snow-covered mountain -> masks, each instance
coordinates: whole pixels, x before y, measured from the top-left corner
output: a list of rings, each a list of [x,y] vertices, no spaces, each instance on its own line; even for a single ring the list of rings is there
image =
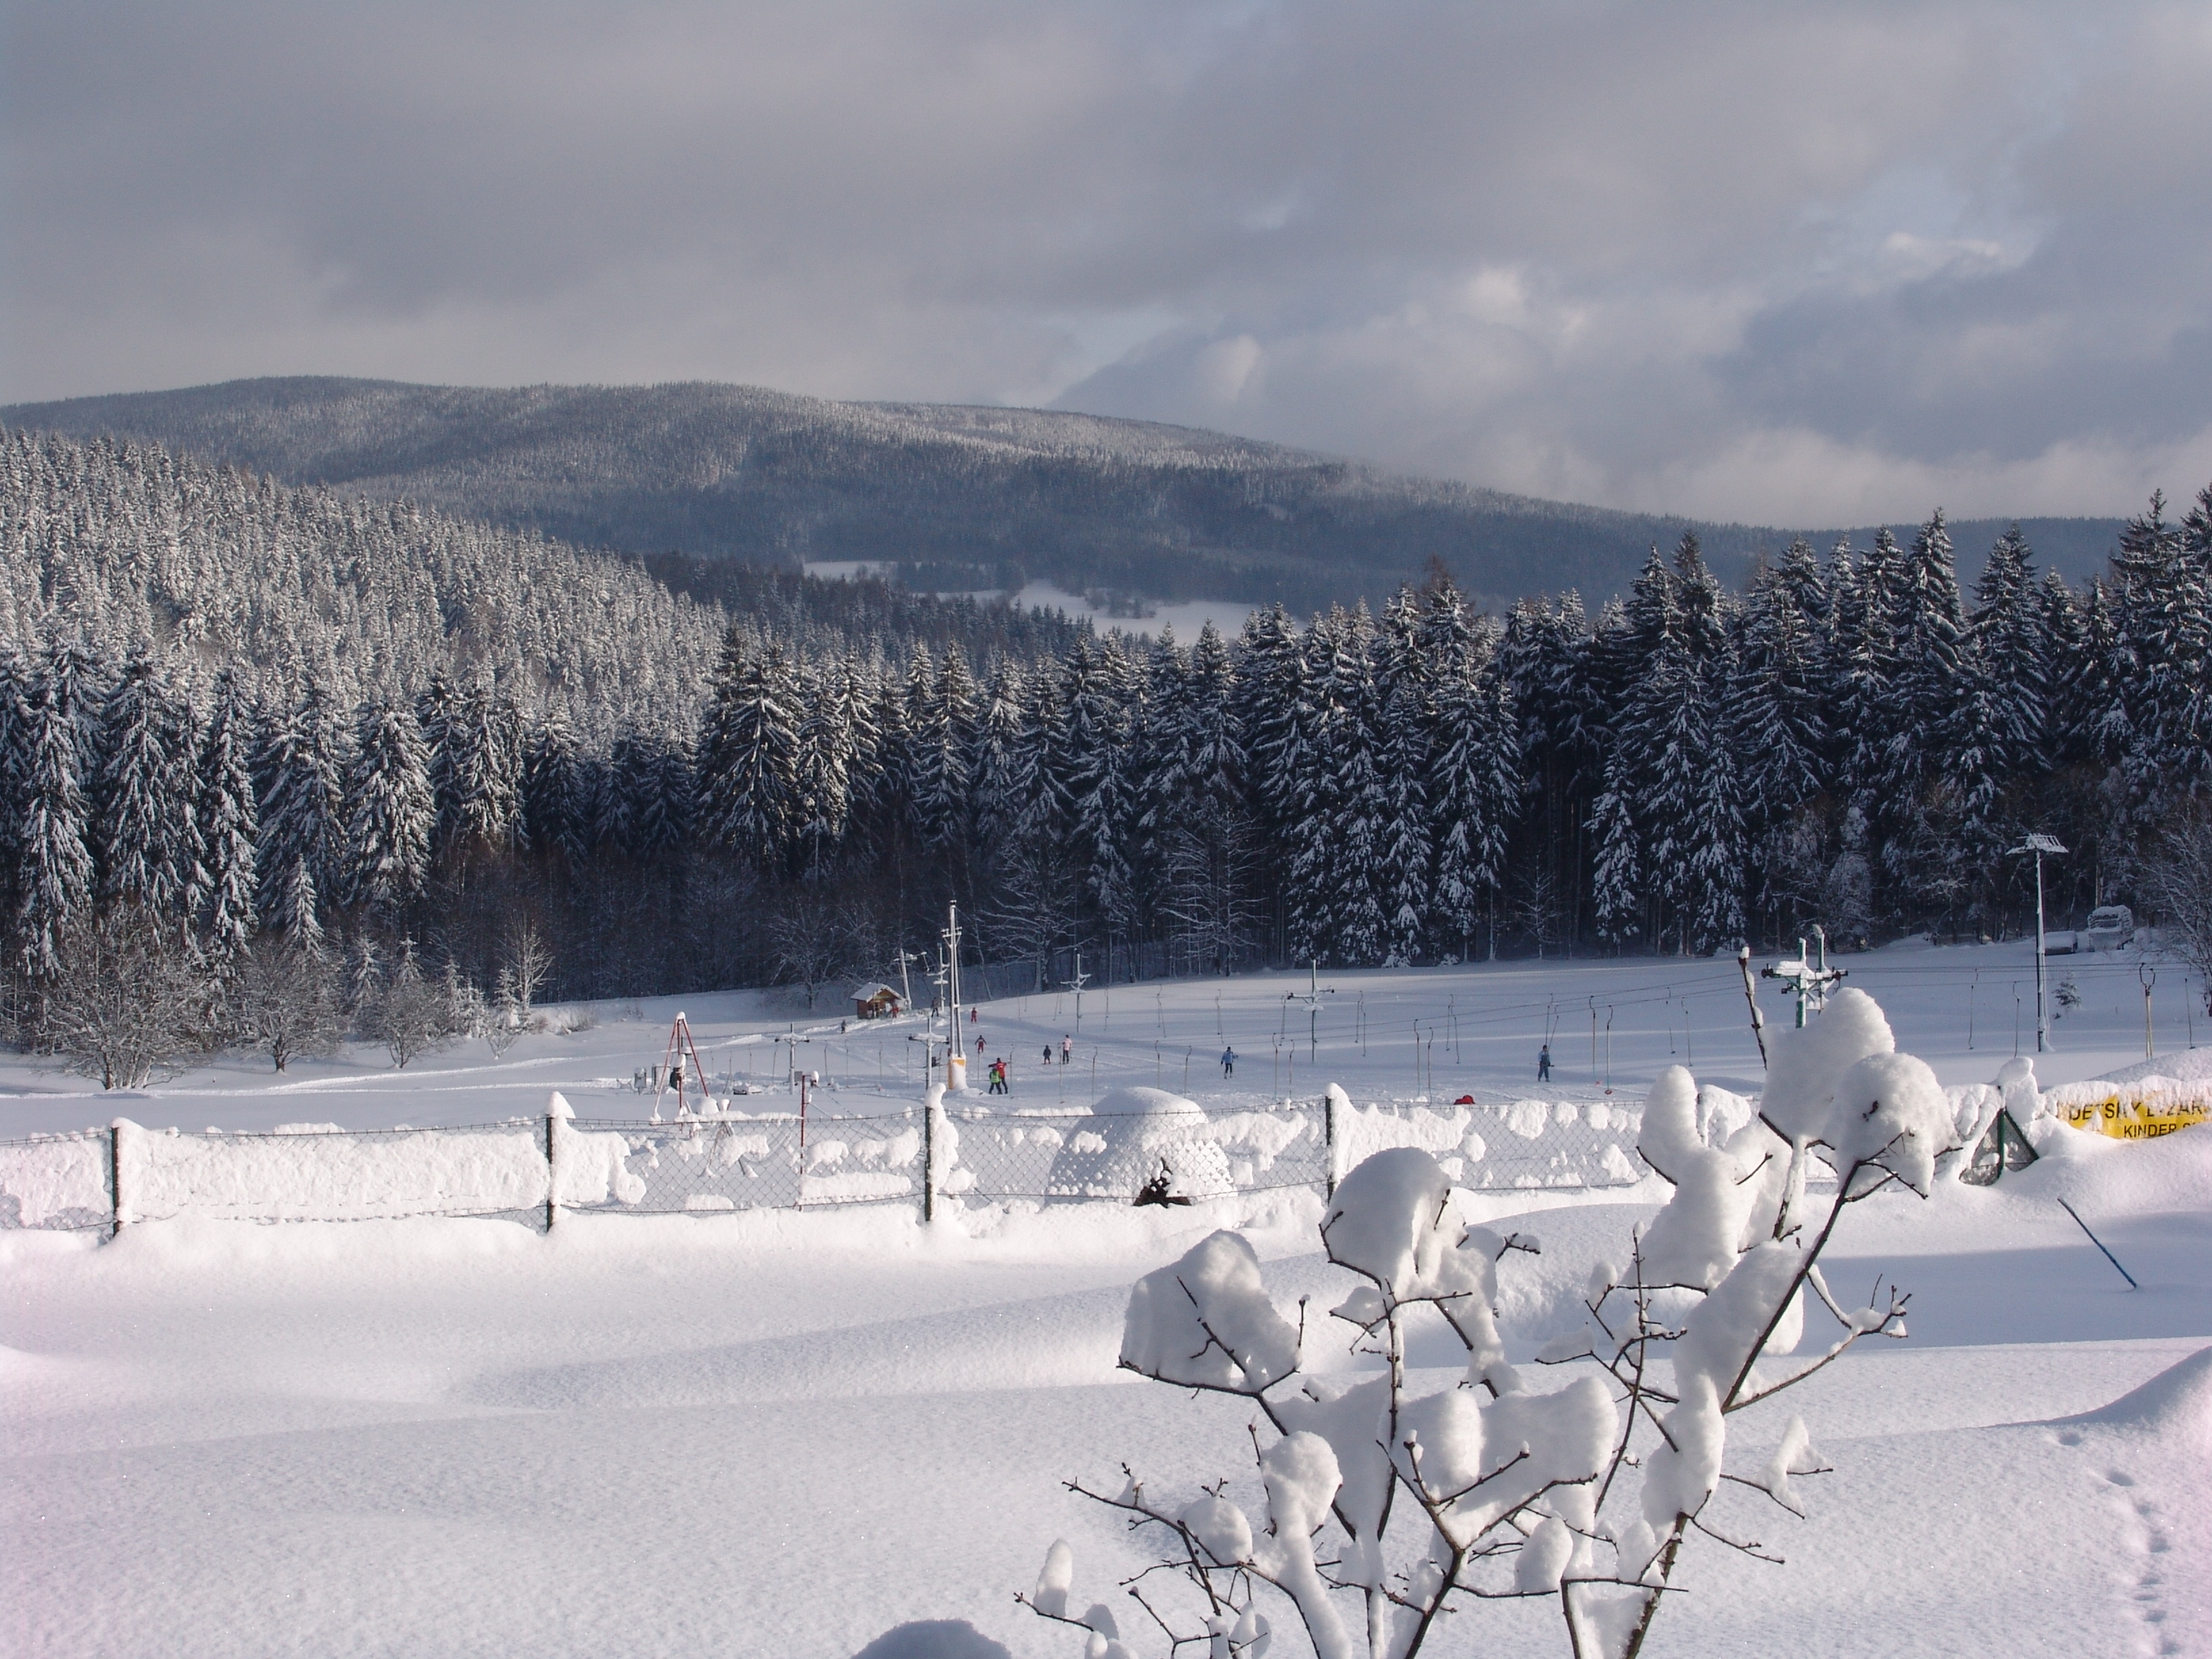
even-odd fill
[[[1440,558],[1468,593],[1501,612],[1521,595],[1577,587],[1592,604],[1627,587],[1651,545],[1670,546],[1693,526],[1717,574],[1738,581],[1754,551],[1779,550],[1787,533],[1585,507],[1392,473],[1373,466],[1200,429],[1039,410],[836,402],[738,386],[448,387],[331,378],[265,379],[0,409],[5,423],[86,437],[110,433],[299,483],[322,483],[607,549],[794,567],[807,560],[897,562],[912,587],[947,591],[1013,588],[1032,577],[1077,593],[1285,603],[1298,613],[1363,597],[1374,603]],[[2116,523],[2057,520],[2031,524],[2028,533],[2061,569],[2083,570],[2108,550]],[[1986,546],[2002,526],[1955,525],[1962,546]]]

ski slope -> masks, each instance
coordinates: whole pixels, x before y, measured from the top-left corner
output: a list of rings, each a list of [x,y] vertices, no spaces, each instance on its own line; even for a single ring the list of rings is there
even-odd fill
[[[1124,1084],[1164,1086],[1211,1103],[1316,1097],[1333,1080],[1360,1101],[1605,1097],[1606,1088],[1637,1097],[1666,1064],[1688,1064],[1703,1080],[1755,1095],[1761,1067],[1734,959],[1631,957],[1479,963],[1456,968],[1273,973],[1087,988],[1080,998],[1061,990],[981,1003],[960,1036],[966,1056],[1010,1059],[1012,1105],[1079,1107]],[[352,1043],[330,1060],[297,1060],[279,1077],[262,1057],[234,1054],[148,1090],[112,1091],[15,1055],[0,1056],[0,1138],[101,1125],[121,1115],[151,1127],[260,1129],[304,1121],[358,1129],[495,1121],[542,1112],[549,1091],[560,1089],[584,1117],[646,1116],[653,1103],[632,1090],[634,1074],[662,1060],[673,1013],[685,1012],[714,1080],[774,1092],[793,1064],[823,1075],[818,1109],[836,1114],[903,1109],[921,1095],[924,1030],[943,1030],[926,1015],[840,1026],[842,987],[829,987],[811,1014],[792,992],[726,993],[547,1010],[552,1023],[586,1030],[526,1036],[495,1059],[481,1042],[460,1042],[393,1070],[380,1048]],[[1900,1047],[1929,1060],[1946,1085],[1986,1081],[2014,1054],[2034,1054],[2033,951],[2025,943],[1936,948],[1917,940],[1835,960],[1888,1011]],[[2096,1076],[2145,1058],[2143,973],[2152,973],[2152,1046],[2161,1057],[2212,1042],[2201,993],[2185,969],[2127,951],[2050,958],[2051,987],[2073,982],[2081,1006],[2057,1019],[2037,1076],[2045,1086]],[[1770,1027],[1791,1019],[1793,1005],[1777,981],[1758,980],[1759,1000]],[[1549,1037],[1555,1088],[1535,1087],[1536,1055]],[[1042,1050],[1073,1040],[1073,1063],[1042,1065]],[[1218,1057],[1231,1044],[1239,1056],[1234,1079],[1222,1079]]]
[[[10,1599],[0,1651],[47,1654],[771,1652],[841,1659],[905,1620],[963,1620],[1016,1655],[1073,1656],[1081,1643],[1014,1607],[1055,1537],[1075,1544],[1079,1599],[1107,1599],[1136,1559],[1112,1520],[1058,1484],[1114,1480],[1126,1459],[1164,1492],[1249,1470],[1236,1402],[1180,1395],[1115,1370],[1128,1286],[1220,1224],[1249,1231],[1279,1304],[1334,1305],[1347,1282],[1317,1254],[1318,1196],[1291,1192],[1166,1211],[1080,1206],[921,1224],[906,1206],[834,1213],[574,1218],[550,1237],[505,1221],[151,1224],[102,1245],[84,1236],[0,1232],[0,1368]],[[1806,1482],[1811,1519],[1757,1522],[1786,1568],[1702,1549],[1646,1648],[1650,1654],[2212,1654],[2212,1144],[2203,1128],[2135,1146],[2060,1130],[2039,1163],[1986,1190],[1942,1183],[1929,1201],[1883,1194],[1850,1211],[1827,1263],[1839,1289],[1889,1273],[1913,1292],[1910,1340],[1864,1346],[1805,1385],[1796,1404],[1836,1474]],[[1760,1073],[1733,963],[1640,961],[1322,975],[1313,1006],[1304,974],[1087,991],[986,1004],[975,1029],[1015,1063],[1014,1103],[1049,1104],[1157,1079],[1207,1102],[1346,1086],[1356,1102],[1540,1096],[1533,1061],[1550,1020],[1557,1093],[1637,1101],[1662,1066],[1692,1061],[1700,1080],[1755,1093]],[[125,1103],[13,1061],[6,1132],[81,1127],[122,1113],[149,1125],[469,1122],[540,1111],[555,1086],[593,1115],[646,1109],[629,1078],[659,1058],[672,1003],[489,1054],[459,1045],[397,1072],[359,1051],[275,1080],[242,1059],[198,1070]],[[1986,1081],[2010,1054],[2019,947],[1913,947],[1845,962],[1946,1083]],[[710,1068],[763,1082],[785,1064],[772,1035],[799,1036],[832,1109],[902,1109],[920,1087],[916,1020],[848,1032],[757,995],[686,1000]],[[1578,1285],[1659,1200],[1628,1192],[1461,1194],[1467,1215],[1535,1231],[1545,1252],[1501,1268],[1501,1324],[1516,1363],[1571,1322]],[[2047,1086],[2144,1059],[2136,962],[2055,962],[2082,993],[2038,1070]],[[1441,1653],[1564,1651],[1548,1614],[1509,1603],[1460,1616]],[[2151,1012],[2162,1070],[2196,1073],[2178,970],[2160,967]],[[2057,1204],[2068,1200],[2143,1285],[2131,1292]],[[1325,1371],[1361,1366],[1317,1314],[1312,1347]],[[1032,1058],[1066,1032],[1075,1062],[1044,1070]],[[1232,1082],[1212,1063],[1227,1041],[1241,1057]]]

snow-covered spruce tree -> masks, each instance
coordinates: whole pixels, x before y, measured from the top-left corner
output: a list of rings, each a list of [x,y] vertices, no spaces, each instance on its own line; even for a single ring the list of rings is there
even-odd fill
[[[1424,714],[1431,762],[1429,793],[1435,867],[1428,928],[1437,952],[1470,958],[1476,930],[1494,905],[1503,878],[1506,850],[1522,796],[1522,735],[1511,680],[1498,657],[1492,632],[1478,626],[1457,592],[1445,586],[1431,592],[1416,643],[1427,664],[1431,702]]]
[[[2014,784],[2031,784],[2050,766],[2045,750],[2046,708],[2051,694],[2049,623],[2033,570],[2032,549],[2017,525],[2013,525],[1994,544],[1976,586],[1976,600],[1969,627],[1972,647],[1991,697],[1996,720],[1990,737],[1991,763],[2000,777]]]
[[[258,882],[255,847],[258,812],[251,769],[255,738],[253,711],[240,689],[235,672],[226,667],[217,677],[198,763],[193,814],[198,832],[204,894],[198,921],[204,950],[210,962],[220,966],[234,962],[246,946],[256,924]]]
[[[1126,936],[1133,914],[1134,887],[1128,848],[1135,814],[1129,781],[1130,748],[1136,703],[1134,670],[1112,635],[1096,644],[1080,638],[1065,673],[1057,769],[1066,793],[1070,850],[1086,908],[1097,934],[1109,947]]]
[[[1759,902],[1786,926],[1808,915],[1815,874],[1807,856],[1801,826],[1826,786],[1827,750],[1825,641],[1820,634],[1826,591],[1815,554],[1802,538],[1785,550],[1777,567],[1755,568],[1739,611],[1734,647],[1735,659],[1723,716],[1737,756],[1745,833],[1759,882]]]
[[[1336,727],[1344,813],[1340,827],[1342,864],[1336,872],[1336,902],[1332,907],[1334,960],[1363,966],[1382,963],[1388,952],[1389,930],[1384,905],[1390,794],[1382,770],[1383,703],[1378,673],[1376,632],[1362,605],[1357,609],[1342,666],[1350,677],[1344,700],[1344,717]]]
[[[143,905],[151,915],[189,927],[203,895],[199,840],[191,805],[194,733],[189,706],[169,693],[151,659],[142,651],[132,655],[101,709],[99,779],[93,793],[100,896],[104,899],[127,898]]]
[[[1431,714],[1437,696],[1419,646],[1419,606],[1410,589],[1401,588],[1388,610],[1376,641],[1376,766],[1382,814],[1375,890],[1382,912],[1383,962],[1394,965],[1410,964],[1429,949],[1428,924],[1435,880],[1430,781],[1432,763]]]
[[[2126,713],[2127,742],[2116,750],[2138,824],[2155,823],[2178,803],[2212,781],[2212,551],[2203,545],[2212,535],[2212,501],[2200,500],[2191,521],[2179,526],[2165,520],[2163,495],[2154,493],[2146,513],[2128,520],[2112,561],[2119,646],[2116,685]]]
[[[1027,717],[1028,684],[1021,664],[1002,659],[990,677],[975,726],[974,750],[969,760],[978,847],[987,860],[993,858],[1012,833],[1034,783],[1036,755],[1023,742]]]
[[[1293,855],[1291,836],[1298,822],[1298,781],[1306,769],[1304,724],[1300,712],[1305,702],[1308,667],[1305,645],[1279,604],[1248,617],[1240,639],[1236,715],[1244,739],[1250,809],[1258,830],[1262,860],[1272,867],[1286,870]]]
[[[1976,736],[1961,724],[1979,711],[1961,714],[1957,700],[1966,677],[1967,634],[1948,532],[1940,509],[1919,529],[1899,568],[1891,613],[1893,667],[1887,708],[1888,729],[1881,763],[1875,823],[1884,831],[1882,861],[1899,905],[1921,915],[1948,914],[1961,894],[1954,851],[1960,807],[1958,744]]]
[[[1595,856],[1587,834],[1611,745],[1608,641],[1620,630],[1619,606],[1609,602],[1593,632],[1577,593],[1571,591],[1553,607],[1523,603],[1509,617],[1498,645],[1498,668],[1509,685],[1518,724],[1520,776],[1526,779],[1525,794],[1515,802],[1513,836],[1523,865],[1548,866],[1577,920],[1589,915],[1589,876]],[[1497,942],[1494,925],[1490,930],[1492,956]]]
[[[1678,952],[1706,951],[1741,933],[1742,830],[1736,780],[1715,685],[1726,672],[1724,660],[1698,661],[1682,640],[1662,637],[1623,714],[1618,739],[1642,787],[1632,813],[1644,826],[1645,867],[1663,909],[1655,945],[1671,930]]]
[[[24,716],[21,779],[17,797],[21,814],[16,837],[16,908],[12,920],[17,963],[33,980],[49,980],[61,969],[63,938],[88,911],[93,894],[94,865],[88,842],[82,767],[86,757],[68,684],[50,667],[34,685]]]
[[[965,847],[969,823],[970,770],[979,696],[962,653],[951,644],[933,674],[928,670],[928,652],[917,646],[918,688],[911,680],[908,715],[912,763],[911,803],[916,840],[924,848]]]
[[[1643,847],[1631,806],[1632,781],[1622,744],[1616,743],[1613,755],[1607,762],[1604,787],[1595,800],[1589,829],[1596,848],[1593,883],[1593,912],[1599,939],[1620,947],[1640,936],[1646,908]]]
[[[1017,785],[1010,826],[995,851],[992,895],[984,908],[984,921],[1004,957],[1035,962],[1038,988],[1043,988],[1053,951],[1073,942],[1079,886],[1066,836],[1072,810],[1059,760],[1064,747],[1065,723],[1057,686],[1051,677],[1041,676],[1030,684],[1010,777]]]
[[[1301,1376],[1310,1330],[1273,1305],[1253,1247],[1239,1233],[1218,1231],[1134,1287],[1126,1316],[1121,1365],[1161,1383],[1249,1401],[1259,1511],[1232,1498],[1229,1483],[1164,1489],[1124,1464],[1119,1485],[1070,1481],[1070,1490],[1114,1510],[1159,1547],[1154,1564],[1124,1583],[1125,1607],[1078,1599],[1072,1547],[1054,1542],[1034,1590],[1017,1597],[1041,1617],[1081,1629],[1092,1659],[1191,1648],[1247,1659],[1299,1638],[1319,1659],[1414,1659],[1447,1618],[1477,1619],[1485,1602],[1517,1599],[1555,1605],[1575,1659],[1635,1659],[1668,1595],[1695,1581],[1689,1547],[1701,1539],[1774,1560],[1749,1531],[1764,1504],[1803,1516],[1798,1481],[1826,1470],[1799,1418],[1741,1452],[1738,1416],[1819,1371],[1864,1335],[1903,1337],[1905,1297],[1893,1289],[1863,1307],[1845,1306],[1821,1278],[1819,1258],[1845,1207],[1895,1183],[1926,1196],[1939,1155],[1960,1144],[1954,1109],[1926,1065],[1900,1054],[1872,1000],[1847,990],[1814,1027],[1781,1033],[1760,1115],[1711,1142],[1700,1132],[1698,1085],[1680,1066],[1663,1072],[1645,1109],[1638,1150],[1674,1190],[1669,1203],[1589,1279],[1583,1322],[1549,1340],[1537,1363],[1587,1369],[1549,1393],[1507,1360],[1494,1310],[1501,1262],[1538,1243],[1455,1220],[1449,1180],[1427,1152],[1401,1147],[1370,1157],[1337,1186],[1321,1229],[1325,1254],[1355,1282],[1332,1314],[1385,1369],[1360,1381]],[[1408,1346],[1433,1333],[1455,1338],[1468,1356],[1464,1380],[1437,1394],[1415,1394]],[[1833,1334],[1802,1358],[1809,1298],[1833,1318]],[[1832,1198],[1808,1195],[1804,1177],[1816,1158],[1838,1177]]]
[[[1832,706],[1829,719],[1837,786],[1844,801],[1870,813],[1877,800],[1892,726],[1887,707],[1895,664],[1892,626],[1892,593],[1897,556],[1893,540],[1884,529],[1863,559],[1856,558],[1846,540],[1834,549],[1829,571],[1833,607],[1830,646]]]
[[[812,881],[826,878],[845,834],[852,807],[852,775],[856,744],[854,720],[856,683],[849,665],[837,660],[801,681],[802,714],[796,740],[794,831],[802,872]]]
[[[317,944],[324,936],[325,907],[333,901],[343,878],[343,753],[330,697],[319,681],[309,679],[295,706],[269,723],[255,761],[259,820],[257,847],[258,891],[263,927],[305,944]]]
[[[565,714],[556,708],[547,710],[527,741],[522,782],[519,840],[540,857],[558,862],[573,872],[580,867],[587,856],[591,834],[592,805],[588,776],[574,729]]]
[[[18,899],[21,831],[25,815],[24,788],[29,773],[28,715],[32,691],[31,678],[19,652],[0,643],[0,916],[13,918]]]
[[[434,854],[441,860],[462,864],[502,854],[511,848],[519,814],[523,765],[521,717],[514,700],[488,678],[480,676],[454,696],[446,715],[441,763],[432,755],[425,770],[437,790]]]
[[[698,784],[713,842],[733,851],[755,872],[778,870],[794,829],[797,805],[799,714],[787,663],[779,647],[750,652],[734,626],[726,635],[712,701],[702,731]]]
[[[1146,849],[1152,903],[1166,938],[1170,971],[1228,971],[1248,951],[1257,918],[1254,842],[1244,793],[1244,757],[1236,711],[1237,680],[1227,643],[1209,622],[1189,653],[1159,652],[1146,710],[1149,757],[1138,828]]]
[[[436,809],[428,769],[428,755],[414,709],[404,702],[388,698],[364,705],[359,714],[356,744],[346,776],[348,903],[387,918],[395,915],[420,893],[428,877]]]

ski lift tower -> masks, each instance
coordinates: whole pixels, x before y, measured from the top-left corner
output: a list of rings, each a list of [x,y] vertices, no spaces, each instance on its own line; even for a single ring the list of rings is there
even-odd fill
[[[1302,1001],[1308,1006],[1310,1014],[1310,1063],[1317,1063],[1317,1015],[1319,999],[1323,994],[1336,995],[1336,988],[1321,988],[1318,984],[1318,957],[1310,962],[1310,981],[1309,993],[1302,994],[1295,993],[1285,994],[1285,1002]]]
[[[1079,948],[1074,954],[1074,970],[1071,977],[1061,981],[1064,988],[1073,992],[1075,999],[1075,1024],[1079,1030],[1081,1024],[1081,1000],[1082,990],[1089,977],[1081,969],[1081,953]]]
[[[2053,836],[2033,832],[2026,836],[2022,844],[2008,851],[2008,856],[2033,855],[2035,860],[2037,901],[2037,924],[2035,963],[2037,1015],[2037,1049],[2039,1054],[2047,1048],[2046,979],[2045,909],[2043,878],[2043,860],[2045,855],[2063,856],[2069,850]]]
[[[1783,981],[1786,993],[1796,998],[1795,1026],[1802,1030],[1807,1025],[1808,1006],[1824,1007],[1827,989],[1846,977],[1846,970],[1826,967],[1824,932],[1815,928],[1821,944],[1818,963],[1808,959],[1806,940],[1800,937],[1800,955],[1795,961],[1784,960],[1761,969],[1761,976]],[[1749,988],[1747,969],[1745,985]]]
[[[675,1016],[666,1047],[660,1087],[656,1092],[651,1121],[661,1121],[660,1103],[672,1090],[676,1096],[676,1117],[680,1119],[702,1115],[712,1108],[712,1097],[708,1091],[707,1070],[701,1060],[684,1013],[679,1010]]]

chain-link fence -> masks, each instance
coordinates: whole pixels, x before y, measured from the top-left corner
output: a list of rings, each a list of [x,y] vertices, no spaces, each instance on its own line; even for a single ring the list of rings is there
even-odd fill
[[[1296,1188],[1327,1191],[1341,1173],[1383,1147],[1413,1145],[1432,1152],[1454,1180],[1472,1188],[1600,1188],[1632,1185],[1644,1170],[1633,1149],[1640,1113],[1606,1103],[1528,1100],[1489,1104],[1356,1107],[1340,1098],[1209,1109],[1161,1091],[1117,1091],[1092,1109],[995,1107],[969,1099],[878,1115],[721,1113],[666,1121],[549,1117],[473,1126],[359,1131],[312,1125],[257,1133],[151,1131],[131,1126],[0,1143],[0,1229],[95,1230],[185,1216],[263,1221],[500,1216],[552,1226],[560,1213],[694,1214],[888,1203],[1035,1206],[1079,1201],[1176,1203]]]
[[[1290,1188],[1322,1188],[1329,1182],[1326,1109],[1321,1102],[1306,1102],[1254,1109],[1207,1111],[1187,1101],[1165,1097],[1156,1109],[1143,1112],[947,1108],[945,1193],[970,1201],[1138,1200],[1171,1202]]]
[[[918,1200],[922,1191],[924,1122],[919,1109],[908,1115],[866,1117],[781,1114],[685,1119],[658,1124],[608,1120],[577,1120],[556,1141],[563,1209],[641,1213],[696,1213],[765,1208],[803,1208]]]
[[[114,1206],[112,1183],[113,1135],[109,1130],[88,1130],[76,1133],[45,1134],[0,1142],[0,1230],[106,1231],[113,1224]]]
[[[1641,1111],[1606,1103],[1528,1099],[1479,1104],[1340,1106],[1333,1127],[1341,1171],[1387,1146],[1413,1146],[1431,1152],[1453,1181],[1474,1189],[1598,1188],[1632,1185],[1647,1171],[1635,1147]]]

